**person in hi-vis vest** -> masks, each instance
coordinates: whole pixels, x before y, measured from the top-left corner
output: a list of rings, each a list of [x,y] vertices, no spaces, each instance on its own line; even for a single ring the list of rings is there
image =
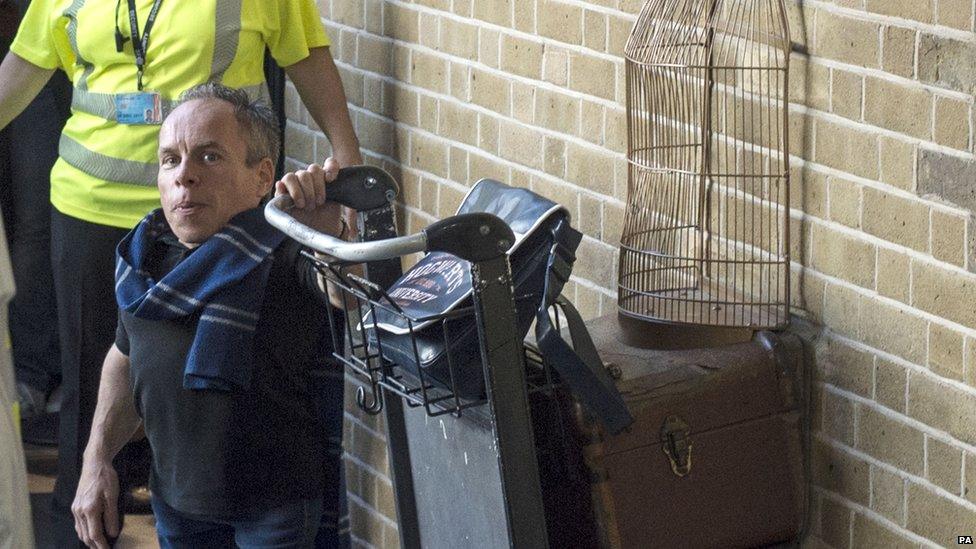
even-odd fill
[[[114,296],[114,253],[117,242],[149,211],[158,207],[156,148],[160,124],[182,91],[208,81],[246,90],[253,98],[267,97],[263,66],[266,48],[290,77],[310,114],[331,141],[333,157],[343,166],[362,163],[341,83],[314,0],[266,1],[262,0],[33,0],[0,67],[0,130],[30,102],[57,69],[65,72],[73,84],[72,113],[60,136],[59,157],[51,172],[52,252],[61,342],[63,398],[59,439],[59,466],[54,498],[58,547],[77,545],[70,509],[95,407],[101,364],[115,337],[117,311]]]

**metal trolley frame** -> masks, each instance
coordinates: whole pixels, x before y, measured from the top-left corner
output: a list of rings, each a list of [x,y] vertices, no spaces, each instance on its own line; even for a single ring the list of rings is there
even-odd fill
[[[345,242],[309,228],[288,213],[291,198],[278,196],[265,207],[270,222],[298,241],[332,258],[309,254],[323,275],[341,292],[346,313],[345,326],[334,326],[332,331],[344,353],[335,355],[367,383],[357,391],[357,403],[369,413],[384,413],[388,432],[388,450],[402,547],[548,547],[546,521],[528,400],[529,391],[551,389],[552,375],[539,356],[528,355],[515,329],[515,302],[507,251],[514,237],[507,225],[491,214],[465,214],[438,221],[417,234],[397,237],[395,214],[396,182],[381,169],[361,166],[341,170],[337,181],[328,186],[329,198],[358,212],[360,242]],[[366,313],[381,308],[404,315],[384,291],[402,275],[400,256],[423,251],[445,251],[471,262],[473,297],[471,305],[436,317],[405,318],[411,330],[419,322],[437,319],[442,327],[444,340],[449,343],[452,322],[465,317],[476,320],[486,391],[484,399],[462,398],[454,385],[455,365],[451,365],[451,383],[433,383],[422,371],[407,372],[383,358],[381,337],[368,344],[359,325]],[[364,277],[349,273],[350,265],[364,264]]]

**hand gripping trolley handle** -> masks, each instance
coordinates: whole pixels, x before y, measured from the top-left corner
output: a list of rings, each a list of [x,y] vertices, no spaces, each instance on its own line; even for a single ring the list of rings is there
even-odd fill
[[[345,315],[344,326],[333,326],[338,358],[368,383],[357,391],[357,403],[368,413],[385,413],[401,547],[501,547],[540,548],[548,546],[545,515],[528,401],[528,391],[551,388],[552,375],[537,355],[529,356],[515,331],[515,301],[507,252],[515,237],[508,225],[491,214],[462,214],[438,221],[417,234],[397,237],[394,202],[398,188],[390,175],[377,168],[362,166],[341,169],[337,180],[327,186],[328,198],[358,212],[359,242],[346,242],[309,228],[288,212],[294,206],[289,196],[279,196],[268,203],[264,212],[269,222],[307,247],[332,257],[327,261],[310,254],[320,272],[341,292]],[[405,314],[384,291],[401,276],[400,255],[435,251],[448,252],[472,263],[473,304],[439,316],[447,340],[450,322],[466,315],[476,321],[486,392],[482,399],[463,398],[452,384],[443,385],[424,378],[423,369],[411,375],[383,357],[382,338],[365,338],[370,323],[362,320],[380,309],[397,314]],[[349,266],[364,265],[364,277],[349,273]],[[411,326],[433,318],[403,318]]]

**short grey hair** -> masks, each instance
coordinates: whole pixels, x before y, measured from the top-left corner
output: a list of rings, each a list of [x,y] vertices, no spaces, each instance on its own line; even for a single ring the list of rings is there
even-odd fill
[[[261,101],[252,101],[245,91],[228,87],[213,81],[192,87],[181,94],[179,104],[195,100],[215,99],[228,102],[233,106],[236,118],[245,136],[247,143],[247,153],[246,162],[248,166],[253,166],[265,158],[271,158],[272,164],[277,165],[280,149],[280,131],[278,118],[270,107]]]

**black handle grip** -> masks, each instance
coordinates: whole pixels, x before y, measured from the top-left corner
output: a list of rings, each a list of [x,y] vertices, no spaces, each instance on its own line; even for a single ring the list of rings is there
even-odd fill
[[[327,199],[331,200],[358,211],[367,211],[382,207],[393,201],[398,193],[398,187],[392,176],[380,168],[362,165],[342,168],[338,172],[337,179],[326,186]]]
[[[431,224],[424,231],[426,238],[428,251],[443,251],[472,262],[477,262],[501,256],[509,250],[515,241],[515,236],[511,228],[497,216],[486,213],[467,213],[453,216]]]

